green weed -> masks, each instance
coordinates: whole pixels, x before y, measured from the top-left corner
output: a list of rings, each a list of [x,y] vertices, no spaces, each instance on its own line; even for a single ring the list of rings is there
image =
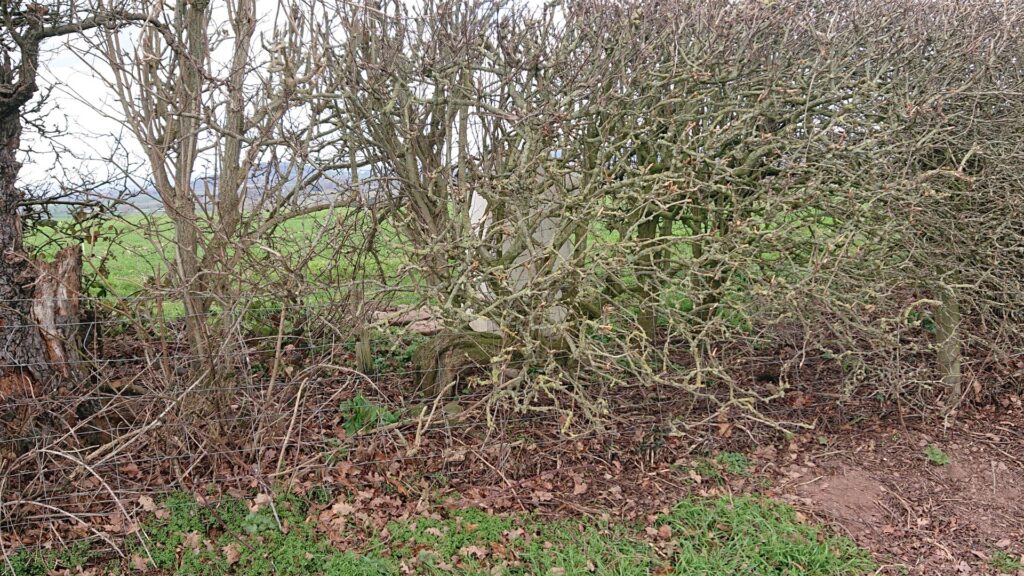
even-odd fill
[[[12,567],[14,576],[46,576],[62,569],[73,569],[77,567],[86,565],[94,556],[90,549],[90,543],[86,541],[81,541],[70,544],[67,548],[60,550],[30,550],[22,549],[13,554],[7,559],[11,564],[0,563],[4,574],[9,574]]]
[[[938,447],[934,445],[929,445],[924,450],[924,455],[930,464],[938,466],[944,466],[950,464],[951,461],[948,455]]]
[[[715,459],[718,464],[729,474],[740,476],[747,476],[749,472],[750,463],[748,458],[744,454],[733,452],[721,452]]]
[[[1024,563],[1020,559],[1001,550],[996,550],[992,555],[990,561],[991,567],[1001,573],[1009,574],[1013,574],[1018,572],[1024,570]]]
[[[351,399],[344,401],[340,404],[339,409],[343,417],[343,427],[348,435],[353,435],[365,429],[395,423],[400,419],[397,414],[371,402],[361,395],[357,395]]]
[[[715,484],[722,484],[725,482],[725,478],[720,471],[713,460],[703,458],[698,460],[692,468],[703,480],[711,482]]]

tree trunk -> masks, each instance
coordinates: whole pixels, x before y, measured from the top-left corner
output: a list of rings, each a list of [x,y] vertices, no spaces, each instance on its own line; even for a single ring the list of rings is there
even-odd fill
[[[655,339],[657,331],[657,308],[656,304],[659,294],[657,273],[659,266],[658,258],[653,245],[657,238],[659,223],[659,218],[653,208],[644,212],[643,221],[638,225],[637,238],[641,246],[641,250],[645,252],[641,257],[637,278],[640,285],[643,301],[639,304],[638,323],[649,343]]]
[[[49,395],[61,379],[78,380],[77,332],[81,262],[81,247],[70,247],[59,252],[53,265],[32,262],[24,251],[22,229],[18,208],[22,197],[15,185],[20,165],[17,159],[21,130],[20,118],[16,113],[0,118],[0,456],[23,452],[30,443],[28,438],[33,436],[37,416],[29,400]]]
[[[941,290],[941,305],[937,310],[935,318],[937,353],[937,359],[942,381],[947,393],[946,409],[951,410],[958,405],[963,395],[961,364],[961,343],[960,330],[961,316],[959,302],[953,288],[946,287]]]
[[[81,357],[80,353],[81,325],[80,299],[81,285],[82,253],[80,245],[73,245],[58,251],[52,263],[37,261],[35,265],[38,275],[34,286],[32,306],[32,319],[45,345],[45,349],[51,372],[61,379],[74,384],[82,383]]]
[[[16,390],[47,381],[51,375],[49,364],[45,360],[45,346],[39,333],[31,325],[32,284],[35,273],[23,249],[22,228],[18,210],[22,197],[15,185],[20,165],[16,157],[20,141],[21,129],[20,119],[15,115],[7,118],[0,118],[0,343],[0,363],[0,395],[6,395],[8,390]]]

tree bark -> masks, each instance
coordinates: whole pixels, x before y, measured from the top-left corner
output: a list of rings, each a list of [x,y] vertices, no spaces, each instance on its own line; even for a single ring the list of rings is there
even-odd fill
[[[116,28],[127,22],[150,20],[146,15],[106,9],[101,6],[66,6],[58,13],[60,6],[18,2],[0,2],[0,25],[3,35],[3,53],[0,57],[0,458],[27,436],[24,431],[33,429],[35,420],[29,408],[39,403],[27,401],[52,393],[61,379],[79,379],[77,349],[81,254],[79,246],[60,251],[53,265],[33,262],[24,251],[22,226],[18,209],[23,199],[16,185],[21,165],[17,159],[22,131],[22,108],[36,96],[41,45],[45,40],[76,34],[99,27]]]
[[[22,225],[18,211],[22,196],[16,185],[20,164],[17,157],[22,127],[19,114],[0,115],[0,455],[23,452],[31,442],[38,416],[30,400],[50,395],[60,380],[80,381],[77,345],[78,338],[81,250],[78,245],[59,251],[51,265],[34,261],[24,251]]]
[[[46,361],[45,346],[39,333],[32,325],[31,314],[35,271],[23,249],[22,226],[18,212],[22,197],[15,184],[20,165],[16,157],[20,141],[21,129],[20,117],[14,116],[0,119],[0,343],[0,396],[8,389],[18,389],[31,383],[48,381],[52,371]]]
[[[17,174],[21,166],[16,157],[20,143],[21,129],[20,117],[16,114],[0,115],[0,424],[0,456],[9,449],[10,440],[25,436],[26,429],[30,427],[23,398],[35,397],[45,392],[52,379],[51,366],[47,361],[45,344],[31,317],[33,270],[30,262],[23,250],[22,227],[18,211],[22,197],[16,186]]]
[[[82,254],[81,245],[73,245],[58,251],[52,263],[36,261],[37,277],[34,284],[31,317],[44,344],[50,371],[60,379],[75,384],[82,383],[80,346],[82,318],[80,308]]]
[[[959,301],[953,288],[946,287],[941,290],[941,304],[936,313],[935,318],[937,353],[937,359],[943,385],[947,392],[946,410],[952,410],[958,405],[963,395],[963,391],[961,367],[961,340],[960,331],[961,315]]]

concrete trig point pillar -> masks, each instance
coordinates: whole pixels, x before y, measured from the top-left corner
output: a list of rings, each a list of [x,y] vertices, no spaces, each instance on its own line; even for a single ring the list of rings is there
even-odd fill
[[[533,244],[515,256],[508,271],[509,290],[514,291],[521,289],[534,279],[537,273],[534,267],[535,254],[530,251],[538,247],[547,255],[562,228],[562,217],[549,215],[542,218],[532,233]],[[470,208],[470,222],[473,229],[477,234],[482,235],[494,224],[487,200],[477,193],[473,191]],[[578,184],[576,174],[566,175],[565,187],[549,186],[541,201],[549,201],[554,204],[558,195]],[[472,330],[479,332],[500,333],[500,326],[493,319],[480,316],[469,323]],[[553,270],[558,270],[571,258],[573,250],[571,242],[565,241],[558,249],[558,260],[555,264]],[[564,320],[567,311],[562,305],[550,307],[550,320],[554,325]],[[485,299],[494,299],[494,294],[488,285],[481,283],[478,288]],[[502,242],[502,253],[506,256],[514,243],[514,237],[505,237]],[[544,185],[546,179],[541,172],[537,177],[538,185]]]

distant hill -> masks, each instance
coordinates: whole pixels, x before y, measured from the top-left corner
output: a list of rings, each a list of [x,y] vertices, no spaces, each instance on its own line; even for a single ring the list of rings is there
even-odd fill
[[[334,200],[340,205],[355,204],[354,192],[351,185],[351,177],[349,171],[333,170],[315,177],[316,169],[307,166],[300,171],[292,169],[287,164],[275,166],[264,165],[250,172],[245,188],[244,206],[248,209],[256,208],[264,197],[264,191],[270,188],[279,188],[285,195],[304,182],[308,189],[296,195],[300,206]],[[126,199],[120,210],[126,213],[133,212],[156,214],[163,212],[164,208],[154,186],[150,185],[134,190],[99,189],[87,195],[81,195],[81,199],[120,198]],[[383,191],[394,187],[374,176],[370,168],[359,169],[360,184],[358,188],[359,204],[373,204],[389,196]],[[193,180],[192,185],[198,204],[212,211],[212,205],[207,204],[207,194],[217,187],[217,175],[200,177]],[[56,205],[50,210],[53,217],[67,217],[70,211],[67,206]],[[76,199],[73,194],[69,199]]]

